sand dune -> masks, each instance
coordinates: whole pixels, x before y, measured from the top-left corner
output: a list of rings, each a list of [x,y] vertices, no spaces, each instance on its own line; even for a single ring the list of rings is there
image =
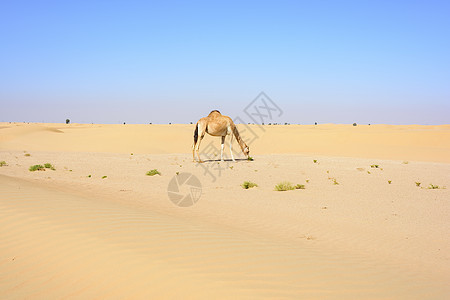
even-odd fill
[[[301,154],[405,160],[441,162],[450,163],[450,125],[429,126],[415,125],[394,126],[390,125],[335,125],[331,124],[317,125],[278,125],[266,126],[240,124],[238,126],[243,136],[251,146],[251,155],[297,153]],[[194,125],[177,124],[167,125],[113,125],[81,124],[18,124],[1,123],[3,127],[0,131],[0,150],[61,151],[84,152],[98,152],[154,154],[190,153],[193,140]],[[220,141],[216,138],[206,136],[203,142],[203,148],[211,142],[220,150]]]
[[[0,160],[8,163],[0,169],[0,295],[4,298],[183,298],[253,298],[363,299],[372,298],[445,299],[450,293],[447,283],[450,278],[450,241],[447,237],[450,226],[450,202],[449,126],[349,126],[345,125],[291,126],[239,127],[248,141],[250,129],[259,134],[251,146],[255,161],[240,160],[235,163],[210,161],[202,165],[192,163],[190,150],[193,125],[121,125],[1,124],[0,130]],[[167,192],[169,182],[178,173],[193,173],[202,183],[202,193],[199,201],[191,207],[177,207],[170,201]],[[274,191],[274,185],[284,180],[304,184],[306,189],[283,192]],[[52,163],[57,170],[29,172],[29,165]],[[239,186],[247,179],[260,185],[246,191]],[[146,171],[157,168],[163,175],[145,176]],[[212,141],[218,146],[220,139],[206,138],[203,147]],[[427,189],[431,184],[440,188]]]

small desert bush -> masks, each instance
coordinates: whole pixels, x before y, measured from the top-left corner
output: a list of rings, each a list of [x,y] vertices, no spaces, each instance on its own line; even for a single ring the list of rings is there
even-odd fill
[[[24,155],[24,156],[29,157],[32,155],[28,153],[27,153],[25,154]]]
[[[108,177],[105,175],[106,176],[102,176],[102,179],[104,179]]]
[[[242,185],[241,183],[241,187],[245,189],[254,188],[252,187],[256,187],[259,186],[255,183],[249,181],[245,181]]]
[[[45,163],[44,166],[46,168],[48,168],[52,170],[55,170],[55,168],[52,164],[48,163]]]
[[[339,184],[335,178],[332,179],[334,185],[339,185]]]
[[[314,158],[313,163],[317,163],[317,160],[315,159]]]
[[[371,165],[371,168],[379,168],[379,165],[375,164]]]
[[[305,189],[305,185],[301,184],[297,184],[295,187],[295,189]]]
[[[430,184],[428,187],[428,189],[439,189],[441,188],[437,185]]]
[[[393,182],[390,180],[388,180],[388,184],[391,184]]]
[[[153,169],[149,171],[145,174],[148,176],[161,175],[161,174],[157,169]]]
[[[419,182],[415,182],[416,186],[419,187],[420,187],[421,183]]]
[[[254,158],[250,156],[248,156],[247,160],[252,161],[254,160]]]
[[[29,171],[40,171],[45,170],[44,166],[40,165],[34,165],[29,167]]]
[[[0,161],[0,167],[7,166],[7,165],[6,161]]]
[[[294,190],[295,188],[292,184],[292,183],[285,181],[286,182],[282,182],[276,185],[275,188],[276,191],[283,191]]]

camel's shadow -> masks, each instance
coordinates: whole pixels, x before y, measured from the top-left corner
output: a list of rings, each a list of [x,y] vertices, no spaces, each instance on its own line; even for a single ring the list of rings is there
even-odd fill
[[[203,160],[203,163],[214,162],[222,162],[220,159],[207,159]],[[238,158],[240,159],[235,159],[234,163],[235,162],[250,161],[252,161],[245,158]],[[224,159],[223,162],[234,162],[233,161],[232,159]]]

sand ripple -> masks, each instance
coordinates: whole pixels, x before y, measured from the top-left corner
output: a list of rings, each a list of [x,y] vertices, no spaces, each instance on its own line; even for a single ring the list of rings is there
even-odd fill
[[[180,219],[115,203],[82,197],[43,188],[31,183],[2,176],[0,192],[0,291],[2,298],[36,299],[67,298],[219,298],[297,298],[301,296],[312,298],[417,298],[442,298],[447,291],[441,285],[426,281],[417,274],[406,273],[394,266],[384,265],[359,257],[347,257],[331,252],[325,252],[305,243],[288,243],[254,236],[224,227]]]

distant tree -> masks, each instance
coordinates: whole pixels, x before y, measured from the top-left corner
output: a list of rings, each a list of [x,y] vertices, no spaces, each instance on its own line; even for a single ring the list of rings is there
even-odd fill
[[[70,119],[66,119],[66,124],[69,124],[70,123]]]
[[[353,123],[353,126],[357,126],[357,123]]]
[[[317,125],[317,122],[315,122],[315,125]]]
[[[123,122],[124,126],[126,123],[127,122]]]

